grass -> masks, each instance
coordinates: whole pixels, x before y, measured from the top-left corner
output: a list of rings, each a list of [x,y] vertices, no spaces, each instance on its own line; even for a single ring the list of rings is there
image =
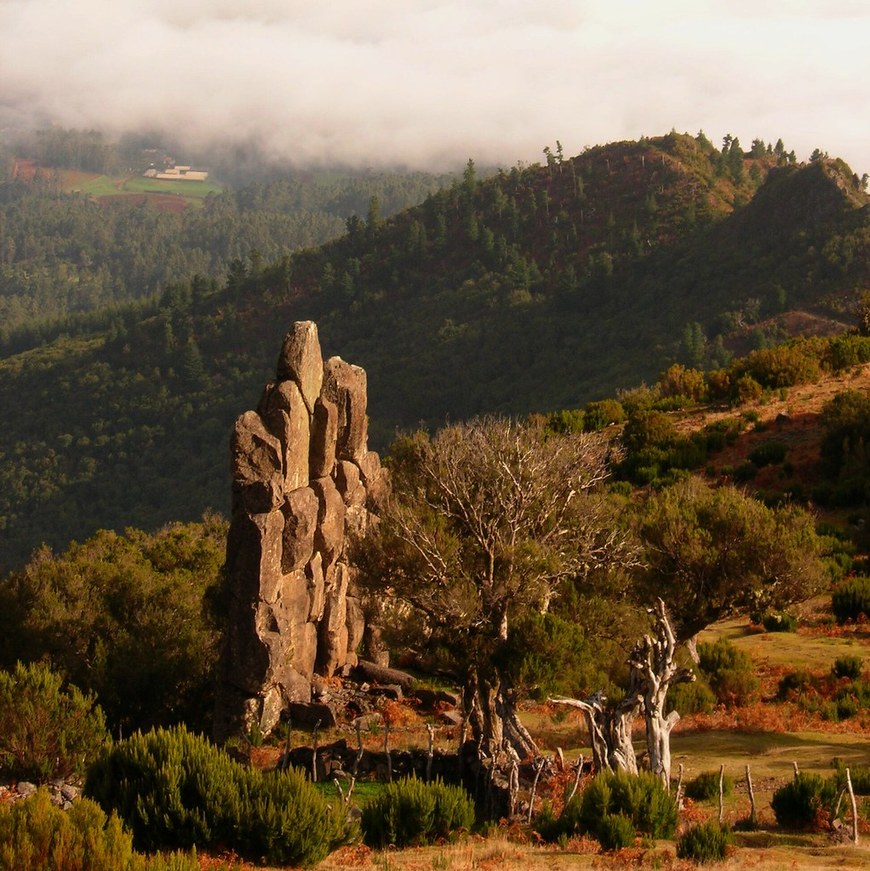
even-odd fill
[[[226,186],[212,180],[200,181],[170,181],[146,178],[141,176],[113,177],[102,175],[80,175],[69,181],[68,186],[86,195],[94,197],[119,197],[130,194],[138,194],[162,196],[181,196],[188,205],[199,206],[208,194],[222,192]]]
[[[352,795],[352,802],[358,806],[362,806],[383,793],[387,784],[375,781],[362,781],[358,780],[355,783]],[[328,782],[320,782],[315,785],[329,799],[341,798],[333,780]],[[347,786],[347,780],[340,784],[346,794]]]
[[[742,617],[717,624],[701,634],[700,639],[703,643],[725,638],[750,655],[756,664],[783,667],[793,670],[803,668],[818,672],[827,672],[838,657],[858,655],[867,650],[870,636],[865,627],[853,627],[849,632],[825,634],[812,628],[800,627],[796,633],[771,633],[754,631],[746,617]]]

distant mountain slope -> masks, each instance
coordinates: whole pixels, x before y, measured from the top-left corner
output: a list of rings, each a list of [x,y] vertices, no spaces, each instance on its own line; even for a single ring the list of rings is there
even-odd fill
[[[726,361],[730,348],[771,343],[791,324],[812,322],[815,330],[838,330],[855,321],[855,301],[870,285],[870,208],[861,183],[840,160],[794,165],[779,148],[754,147],[750,156],[731,144],[720,152],[704,139],[673,134],[655,139],[596,147],[570,159],[550,153],[545,165],[518,167],[481,181],[470,162],[463,178],[412,209],[383,220],[374,203],[365,220],[353,217],[343,238],[265,266],[255,261],[236,264],[222,287],[199,280],[167,290],[159,301],[92,316],[52,345],[0,361],[0,404],[7,412],[0,438],[0,564],[16,565],[43,539],[58,547],[101,526],[151,528],[168,519],[196,519],[206,505],[224,511],[228,506],[227,441],[233,417],[256,403],[263,382],[271,376],[282,334],[292,320],[316,319],[326,355],[337,353],[368,370],[372,442],[382,449],[397,428],[490,412],[520,413],[575,406],[656,377],[673,360],[711,367]]]

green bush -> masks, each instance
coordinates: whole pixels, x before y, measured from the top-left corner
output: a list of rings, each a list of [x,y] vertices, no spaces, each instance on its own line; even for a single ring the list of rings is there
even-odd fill
[[[759,684],[751,658],[743,651],[739,649],[726,639],[720,639],[713,644],[702,644],[698,646],[699,664],[719,702],[729,706],[737,706],[747,704],[758,690]]]
[[[633,821],[623,813],[605,815],[602,819],[597,834],[598,841],[604,850],[611,851],[633,846],[635,839],[635,829]]]
[[[832,610],[838,623],[844,623],[848,620],[857,620],[862,614],[870,618],[870,577],[856,577],[848,580],[834,591],[832,597]]]
[[[815,774],[799,773],[794,779],[775,791],[771,803],[778,825],[788,828],[807,830],[816,828],[828,821],[837,792],[835,780],[826,780]]]
[[[47,790],[41,788],[35,795],[10,805],[0,805],[0,871],[45,871],[49,869],[63,869],[67,871],[200,871],[195,853],[145,857],[134,852],[131,837],[115,813],[108,817],[97,804],[87,799],[76,801],[67,813],[53,805]]]
[[[676,710],[683,716],[698,713],[711,713],[716,703],[716,697],[708,685],[703,680],[697,680],[690,683],[677,684],[669,692],[667,698],[667,711]]]
[[[474,804],[463,787],[446,785],[440,782],[425,783],[414,778],[408,778],[390,784],[382,794],[365,805],[362,811],[362,827],[364,840],[367,845],[378,848],[390,846],[402,847],[429,844],[471,827],[474,821]]]
[[[686,785],[685,795],[689,798],[699,801],[707,801],[719,798],[719,771],[708,771],[700,774]],[[726,796],[731,794],[733,787],[733,779],[726,774],[723,778],[723,791]]]
[[[815,680],[811,673],[805,670],[801,670],[785,674],[780,680],[778,685],[777,698],[780,701],[794,700],[794,698],[802,695],[815,686]]]
[[[844,656],[836,659],[832,668],[833,675],[838,678],[848,678],[852,680],[857,680],[861,675],[863,667],[863,659],[858,656]]]
[[[854,791],[857,795],[870,796],[870,766],[849,766],[850,772],[850,777]],[[838,791],[846,787],[846,766],[842,759],[837,758],[833,761],[836,769],[835,775],[836,785]]]
[[[241,857],[278,864],[316,864],[347,836],[343,813],[328,803],[311,783],[295,770],[267,773],[245,768],[203,738],[191,734],[182,727],[136,735],[114,746],[89,769],[84,791],[107,811],[116,810],[131,830],[138,849],[183,848],[197,845],[220,845],[235,850]]]
[[[102,712],[92,696],[85,696],[74,686],[63,687],[63,678],[42,664],[25,665],[18,663],[12,672],[0,671],[0,772],[10,777],[44,782],[54,778],[64,778],[73,773],[83,774],[88,762],[98,754],[108,738]]]
[[[72,543],[64,553],[56,555],[46,548],[36,553],[30,563],[10,576],[4,599],[21,614],[9,633],[11,640],[0,647],[23,661],[47,661],[83,691],[96,694],[113,734],[120,725],[125,733],[183,722],[201,728],[210,727],[219,639],[216,591],[225,554],[226,522],[216,516],[198,524],[173,524],[151,534],[128,528],[123,534],[102,530],[83,543]],[[0,667],[15,665],[7,660]]]
[[[762,618],[762,624],[768,632],[796,632],[798,623],[797,618],[786,613],[768,612]]]
[[[780,463],[785,459],[788,449],[786,444],[778,440],[768,440],[758,445],[749,453],[748,458],[756,467],[761,468],[768,465],[775,465]]]
[[[685,859],[701,864],[721,861],[725,859],[728,846],[731,840],[730,830],[719,825],[718,821],[710,820],[688,830],[677,839],[676,846],[677,858]]]
[[[651,838],[670,838],[674,831],[677,821],[677,810],[675,802],[665,789],[661,780],[650,772],[640,772],[637,776],[620,771],[606,771],[598,774],[585,789],[580,799],[579,811],[575,812],[582,831],[598,836],[602,820],[608,815],[623,814],[631,819],[636,831]]]

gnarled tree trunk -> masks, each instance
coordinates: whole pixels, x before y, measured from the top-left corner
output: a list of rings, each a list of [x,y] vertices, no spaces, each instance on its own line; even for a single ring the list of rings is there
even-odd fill
[[[597,770],[614,769],[637,773],[637,761],[631,739],[632,723],[642,709],[644,715],[650,768],[669,787],[671,758],[670,753],[670,732],[680,717],[676,711],[665,714],[667,691],[676,683],[695,681],[692,670],[679,667],[674,660],[676,641],[662,600],[658,599],[653,611],[656,615],[655,639],[647,635],[636,644],[628,660],[630,667],[630,685],[625,697],[613,710],[605,707],[606,698],[599,692],[585,700],[558,697],[547,699],[552,703],[572,706],[582,710],[586,716],[593,753],[593,764]]]

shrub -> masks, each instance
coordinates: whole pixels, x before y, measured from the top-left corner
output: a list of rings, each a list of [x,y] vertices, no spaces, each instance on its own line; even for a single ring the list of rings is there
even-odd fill
[[[25,665],[18,663],[12,672],[0,671],[0,771],[14,778],[29,779],[40,782],[84,772],[86,764],[97,755],[108,738],[102,712],[91,695],[85,696],[74,686],[63,687],[63,678],[42,664]]]
[[[604,850],[611,851],[633,846],[635,839],[635,829],[633,821],[626,814],[618,813],[606,815],[602,818],[597,834],[598,841]]]
[[[362,812],[363,837],[366,844],[373,847],[382,848],[392,845],[398,847],[430,844],[463,829],[469,829],[474,821],[474,807],[471,799],[462,787],[446,785],[440,782],[425,783],[414,778],[408,778],[389,785],[382,794],[365,805]]]
[[[857,656],[844,656],[836,659],[832,668],[832,672],[836,678],[848,678],[852,680],[857,680],[861,676],[863,665],[863,661],[861,657]]]
[[[762,624],[768,632],[796,632],[798,623],[797,618],[784,612],[768,612],[762,618]]]
[[[686,785],[685,796],[698,801],[707,801],[719,798],[719,771],[708,771],[700,774]],[[723,791],[726,796],[731,794],[733,787],[733,779],[726,774],[723,779]]]
[[[716,697],[708,685],[700,679],[689,683],[676,684],[669,692],[667,698],[667,711],[676,710],[683,716],[698,713],[711,713],[716,703]]]
[[[759,685],[751,658],[743,651],[739,649],[726,639],[720,639],[714,644],[702,644],[698,646],[700,666],[719,702],[732,707],[748,703],[757,690]]]
[[[158,855],[146,858],[133,851],[131,835],[123,829],[120,819],[114,813],[108,817],[97,804],[87,799],[78,800],[67,813],[52,804],[47,790],[41,788],[35,795],[10,805],[0,805],[0,871],[43,871],[47,869],[68,869],[78,871],[200,871],[195,854]]]
[[[102,530],[83,543],[72,543],[64,553],[55,556],[46,548],[36,553],[29,564],[9,577],[6,596],[11,606],[21,612],[10,643],[0,645],[24,661],[47,660],[81,689],[96,694],[113,732],[120,724],[125,734],[180,722],[210,726],[219,638],[215,596],[225,549],[226,521],[216,517],[199,524],[173,524],[151,535],[130,528],[123,534]],[[11,669],[15,661],[0,664]]]
[[[107,811],[116,810],[132,830],[135,845],[140,849],[185,848],[195,845],[220,845],[234,850],[242,857],[274,864],[313,864],[324,858],[346,835],[342,812],[330,805],[298,771],[264,773],[245,768],[203,738],[189,733],[182,727],[136,735],[115,745],[89,769],[84,791]]]
[[[809,830],[816,828],[826,823],[836,797],[836,785],[834,780],[826,780],[815,774],[799,773],[794,779],[775,791],[771,803],[778,825],[788,828]]]
[[[870,795],[870,766],[849,766],[853,790],[856,794],[866,796]],[[842,759],[838,758],[833,760],[836,770],[835,774],[836,786],[838,791],[846,787],[846,779],[845,775],[847,766]]]
[[[748,458],[756,467],[760,468],[769,465],[775,465],[781,463],[787,454],[788,448],[786,444],[778,440],[769,440],[760,444],[749,453]]]
[[[584,830],[597,836],[603,819],[608,815],[623,814],[631,819],[636,831],[652,838],[670,838],[676,828],[677,810],[675,802],[665,789],[661,780],[650,772],[640,772],[637,776],[620,771],[606,771],[598,774],[585,789],[580,799],[579,820]]]
[[[718,821],[710,820],[702,824],[692,827],[677,839],[676,852],[678,858],[685,859],[701,864],[720,861],[724,860],[731,837],[729,830],[719,825]]]
[[[599,431],[612,424],[622,423],[626,418],[625,410],[620,402],[613,399],[588,402],[585,408],[584,421],[584,428],[588,431]]]
[[[798,671],[787,673],[781,678],[778,685],[777,698],[780,702],[790,700],[805,693],[809,690],[814,688],[815,681],[811,673],[805,670],[798,670]]]
[[[844,623],[848,620],[857,620],[861,615],[870,616],[870,577],[856,577],[848,580],[834,591],[832,595],[832,610],[838,623]]]

